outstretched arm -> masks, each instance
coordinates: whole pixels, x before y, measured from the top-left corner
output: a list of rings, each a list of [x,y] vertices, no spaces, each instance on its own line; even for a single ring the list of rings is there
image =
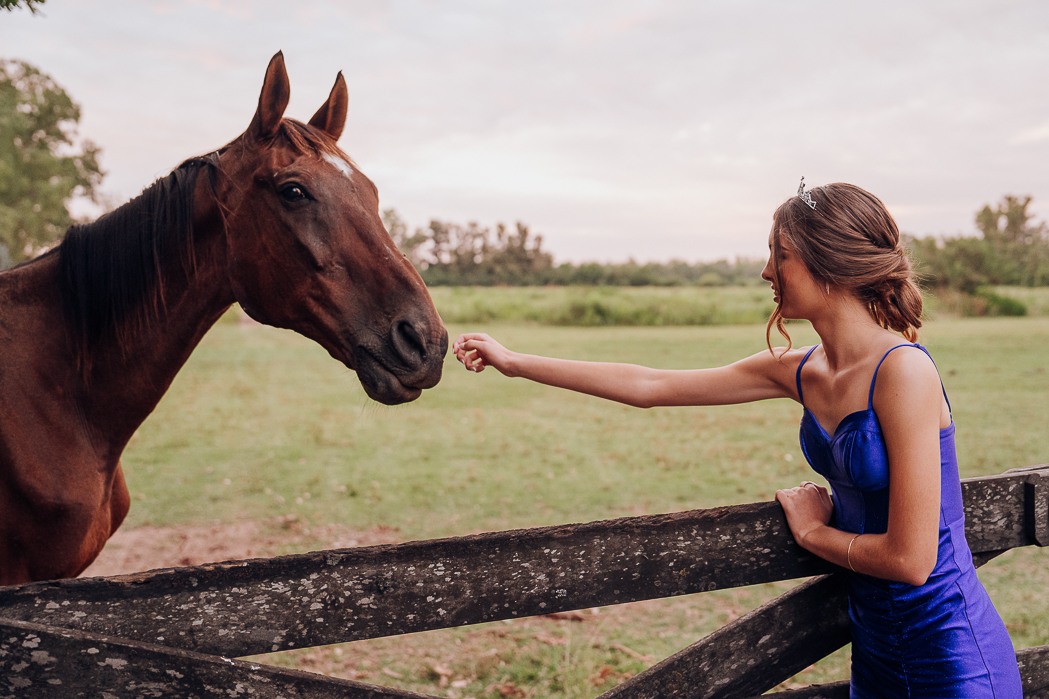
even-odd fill
[[[731,404],[783,397],[797,398],[793,376],[799,360],[797,349],[783,357],[764,351],[724,367],[681,371],[659,370],[631,364],[575,361],[512,352],[484,333],[470,333],[459,336],[453,344],[453,352],[468,370],[479,372],[490,365],[508,377],[519,377],[639,407]]]
[[[890,464],[889,507],[886,533],[857,535],[827,526],[833,507],[826,489],[811,483],[776,493],[776,499],[782,504],[794,537],[802,547],[834,563],[874,577],[922,585],[934,569],[937,560],[938,526],[941,498],[939,435],[945,408],[938,375],[933,364],[923,352],[903,349],[892,353],[879,372],[873,404],[885,439]]]

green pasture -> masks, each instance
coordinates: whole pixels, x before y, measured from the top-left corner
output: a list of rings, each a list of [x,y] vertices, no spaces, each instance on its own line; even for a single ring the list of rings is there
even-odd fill
[[[757,287],[598,287],[578,286],[556,287],[434,287],[429,290],[446,323],[489,323],[495,321],[506,323],[539,323],[548,325],[585,327],[606,326],[676,326],[764,323],[775,308],[768,286]]]
[[[593,327],[610,326],[655,326],[736,325],[764,323],[774,309],[769,287],[765,284],[748,287],[597,287],[577,286],[555,287],[433,287],[431,293],[446,323],[533,323],[557,326]],[[1004,315],[1001,303],[988,303],[987,298],[996,296],[1021,302],[1027,316],[1049,316],[1049,288],[989,287],[980,290],[981,296],[973,296],[954,291],[928,291],[925,295],[926,316],[930,319],[967,316]]]
[[[368,401],[354,376],[314,344],[290,332],[239,323],[233,313],[208,334],[155,412],[136,434],[123,457],[133,503],[126,527],[295,516],[308,524],[340,523],[363,529],[378,525],[393,527],[407,540],[770,500],[775,490],[812,477],[796,442],[800,407],[787,400],[740,406],[640,410],[500,376],[493,369],[476,376],[448,359],[442,383],[412,404],[389,409]],[[472,683],[447,696],[477,696],[504,680],[537,696],[594,696],[603,685],[652,664],[607,648],[619,644],[658,661],[789,587],[781,584],[695,595],[627,610],[606,610],[590,623],[537,632],[529,624],[458,629],[282,655],[275,662],[356,672],[355,677],[421,691],[435,691],[439,676],[404,657],[404,643],[420,655],[450,653]],[[1049,317],[933,320],[922,335],[936,359],[954,410],[963,478],[1049,461]],[[690,368],[720,365],[764,349],[762,324],[682,327],[566,327],[494,322],[468,325],[450,323],[449,334],[482,329],[517,350],[579,359],[635,362],[663,368]],[[980,572],[1020,648],[1049,643],[1049,612],[1042,593],[1049,585],[1049,560],[1034,549],[1008,553]],[[805,673],[800,682],[824,681],[844,676],[847,655],[844,650]],[[363,674],[353,648],[365,649],[402,677]],[[797,346],[815,340],[808,325],[789,325]],[[447,300],[438,289],[434,298],[447,320]],[[476,657],[460,650],[477,647]]]

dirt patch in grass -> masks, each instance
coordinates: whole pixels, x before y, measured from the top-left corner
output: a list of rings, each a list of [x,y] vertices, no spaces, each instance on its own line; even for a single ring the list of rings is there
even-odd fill
[[[402,540],[397,529],[381,526],[361,531],[337,523],[310,527],[293,515],[265,521],[220,522],[207,525],[162,527],[147,526],[117,531],[96,560],[80,577],[105,577],[164,568],[194,566],[223,561],[268,557],[310,550],[343,548],[394,543]]]

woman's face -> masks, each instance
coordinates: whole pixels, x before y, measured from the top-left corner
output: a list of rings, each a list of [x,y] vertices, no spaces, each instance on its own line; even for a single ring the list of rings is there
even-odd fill
[[[780,304],[782,316],[787,319],[810,319],[815,308],[826,305],[826,296],[822,285],[818,283],[794,249],[788,245],[776,243],[774,228],[769,237],[770,257],[761,274],[762,278],[771,284],[774,295],[774,302]]]

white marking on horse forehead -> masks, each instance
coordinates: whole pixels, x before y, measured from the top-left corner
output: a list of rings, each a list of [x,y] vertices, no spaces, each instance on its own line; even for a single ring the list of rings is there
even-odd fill
[[[348,178],[352,176],[353,170],[349,163],[343,158],[333,154],[327,153],[323,153],[322,158],[334,166]]]

